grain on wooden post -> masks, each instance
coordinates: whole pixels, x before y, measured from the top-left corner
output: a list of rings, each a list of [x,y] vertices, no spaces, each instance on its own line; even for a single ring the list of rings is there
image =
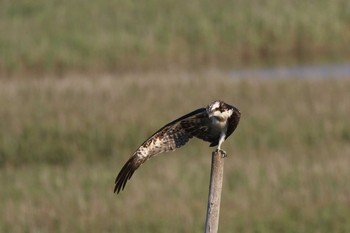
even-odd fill
[[[223,181],[224,161],[224,157],[222,153],[218,151],[214,151],[212,154],[211,172],[210,181],[209,193],[207,211],[205,229],[205,233],[217,233],[218,231],[219,219],[220,205],[222,186]]]

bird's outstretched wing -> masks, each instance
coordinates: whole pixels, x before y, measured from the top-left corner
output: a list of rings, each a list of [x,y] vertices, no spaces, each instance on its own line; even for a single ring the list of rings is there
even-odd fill
[[[135,152],[126,163],[121,170],[116,178],[114,192],[118,193],[123,190],[128,180],[130,179],[137,168],[153,156],[162,152],[172,151],[186,144],[194,136],[206,141],[212,140],[208,132],[209,130],[210,121],[205,108],[200,108],[171,122],[160,129],[144,142]]]

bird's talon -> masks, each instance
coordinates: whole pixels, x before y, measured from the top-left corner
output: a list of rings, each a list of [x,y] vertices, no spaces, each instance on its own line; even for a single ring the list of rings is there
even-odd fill
[[[215,151],[216,153],[220,153],[221,157],[223,158],[227,157],[227,154],[224,150],[220,149],[216,149]]]

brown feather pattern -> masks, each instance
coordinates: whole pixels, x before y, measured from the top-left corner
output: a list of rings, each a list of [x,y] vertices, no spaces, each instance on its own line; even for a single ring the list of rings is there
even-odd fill
[[[218,145],[221,132],[214,128],[206,108],[200,108],[173,121],[164,126],[150,137],[136,150],[123,167],[116,178],[114,192],[118,193],[125,188],[127,182],[141,165],[153,156],[163,152],[173,151],[178,148],[186,144],[193,136],[211,143],[210,146],[214,146]],[[216,101],[213,103],[220,103],[216,110],[218,110],[222,112],[228,110],[233,111],[233,113],[228,120],[227,130],[225,139],[230,136],[237,126],[240,118],[240,113],[238,109],[221,101]],[[210,104],[207,108],[211,106]]]
[[[132,176],[136,169],[138,169],[142,164],[153,156],[163,152],[173,151],[178,148],[184,145],[194,136],[196,136],[204,140],[208,141],[206,135],[209,127],[203,126],[205,122],[209,120],[205,108],[201,108],[190,113],[168,124],[159,130],[144,142],[135,152],[122,168],[115,181],[115,185],[114,192],[118,193],[123,190],[127,182]]]

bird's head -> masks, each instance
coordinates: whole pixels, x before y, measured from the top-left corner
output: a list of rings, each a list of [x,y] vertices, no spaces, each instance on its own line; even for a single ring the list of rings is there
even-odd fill
[[[232,116],[236,118],[239,120],[241,114],[239,110],[233,106],[230,105],[220,100],[217,100],[212,103],[208,105],[206,109],[209,116],[209,118],[215,117],[218,121],[225,121],[230,117]]]

